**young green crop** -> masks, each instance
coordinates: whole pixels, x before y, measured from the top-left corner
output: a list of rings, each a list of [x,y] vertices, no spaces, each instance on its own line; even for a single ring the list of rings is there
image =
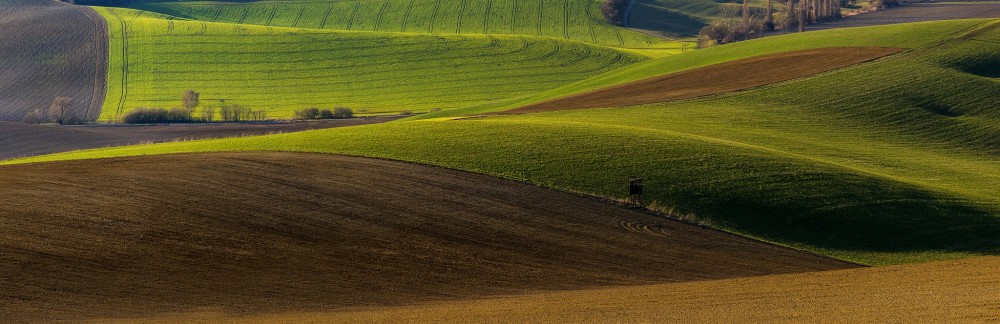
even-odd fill
[[[912,49],[938,42],[947,37],[981,24],[987,20],[971,19],[915,23],[864,28],[845,28],[784,35],[777,37],[769,37],[673,55],[643,62],[609,72],[581,81],[518,98],[498,101],[447,111],[423,115],[415,118],[434,118],[485,113],[513,109],[529,104],[657,76],[750,57],[800,50],[829,47],[862,46],[894,47]]]
[[[645,177],[647,198],[654,206],[716,227],[775,242],[868,264],[890,264],[1000,253],[1000,120],[1000,83],[967,67],[994,61],[1000,46],[988,41],[1000,35],[1000,20],[955,23],[966,27],[913,46],[912,52],[814,77],[715,98],[635,107],[566,111],[514,116],[455,120],[421,120],[260,137],[163,144],[76,152],[21,160],[15,163],[135,155],[217,151],[298,151],[337,153],[414,161],[516,179],[560,189],[612,197],[624,197],[626,179],[635,176]],[[875,34],[877,27],[853,31]],[[855,45],[874,43],[861,38]],[[903,25],[918,30],[927,25]]]
[[[179,17],[204,21],[321,29],[442,34],[499,34],[543,36],[610,46],[639,48],[654,47],[671,47],[677,44],[658,38],[610,25],[601,17],[599,0],[451,0],[382,0],[378,1],[360,0],[328,1],[302,0],[273,0],[244,3],[229,3],[210,1],[176,2],[145,2],[137,4],[134,8],[163,13]]]
[[[256,109],[265,109],[270,117],[291,117],[294,111],[303,108],[345,106],[363,114],[457,108],[532,93],[560,86],[645,60],[645,56],[589,44],[542,37],[495,35],[431,35],[313,30],[161,19],[146,12],[126,9],[96,8],[110,21],[111,47],[107,97],[101,120],[117,120],[124,112],[137,107],[170,107],[179,105],[180,95],[190,88],[202,94],[202,106],[237,104]]]

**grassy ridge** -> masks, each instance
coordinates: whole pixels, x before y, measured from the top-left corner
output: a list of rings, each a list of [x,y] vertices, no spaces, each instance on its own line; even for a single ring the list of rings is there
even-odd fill
[[[202,93],[202,103],[211,106],[226,103],[266,109],[271,117],[290,117],[294,110],[309,107],[347,106],[362,114],[456,108],[550,89],[644,60],[645,56],[577,42],[527,36],[435,35],[327,31],[161,19],[154,14],[134,10],[97,8],[108,19],[112,37],[108,95],[101,120],[114,120],[130,109],[145,106],[177,106],[182,92],[191,88]]]
[[[868,46],[891,47],[912,49],[938,42],[947,37],[969,29],[986,21],[981,19],[965,20],[941,21],[882,26],[878,28],[857,28],[835,29],[770,37],[709,48],[647,61],[620,69],[610,71],[595,77],[531,95],[443,112],[423,115],[416,118],[433,118],[484,113],[507,110],[538,102],[652,77],[750,57],[791,51],[829,47],[852,46]]]
[[[522,180],[563,189],[614,197],[624,196],[624,180],[636,175],[647,178],[647,197],[658,206],[712,225],[776,242],[865,263],[886,264],[1000,253],[1000,132],[997,128],[1000,84],[993,78],[969,72],[968,66],[996,64],[997,45],[988,45],[1000,32],[1000,21],[937,23],[951,31],[911,42],[912,52],[877,62],[747,92],[694,101],[627,108],[586,110],[463,120],[428,120],[253,138],[205,141],[78,152],[18,161],[23,162],[182,152],[280,150],[343,153],[428,163]],[[784,39],[795,45],[796,36],[783,36],[725,48],[753,48]],[[882,44],[861,37],[854,45],[901,44],[886,38]],[[894,30],[922,30],[927,24],[899,25]],[[858,29],[844,33],[877,34],[876,29]],[[717,58],[739,55],[704,51]]]
[[[306,28],[368,31],[449,34],[508,34],[542,36],[622,47],[669,47],[677,45],[660,39],[607,24],[601,17],[598,0],[435,0],[429,1],[405,0],[384,0],[380,1],[358,0],[332,1],[300,0],[282,0],[245,3],[228,3],[208,1],[182,2],[154,2],[137,4],[135,8],[157,12],[185,18],[205,21]]]

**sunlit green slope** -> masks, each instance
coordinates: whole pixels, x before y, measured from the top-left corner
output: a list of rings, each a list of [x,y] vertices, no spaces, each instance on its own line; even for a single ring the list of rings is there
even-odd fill
[[[162,19],[154,15],[136,10],[97,8],[109,21],[111,44],[108,92],[101,120],[116,120],[124,113],[137,107],[168,107],[180,105],[179,96],[187,89],[198,91],[205,107],[235,104],[268,111],[270,117],[291,117],[294,110],[311,107],[347,106],[360,113],[413,112],[462,107],[551,89],[645,60],[645,56],[584,43],[543,37],[496,35],[432,35],[314,30]]]

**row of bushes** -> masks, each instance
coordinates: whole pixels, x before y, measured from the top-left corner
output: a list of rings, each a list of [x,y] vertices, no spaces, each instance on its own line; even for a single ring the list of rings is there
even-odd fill
[[[202,109],[200,119],[193,116],[194,108],[148,108],[144,107],[134,109],[125,114],[122,118],[122,122],[129,124],[170,123],[182,123],[199,121],[204,122],[211,122],[215,121],[216,112],[214,108],[208,107]],[[267,116],[266,111],[262,109],[258,110],[254,110],[240,105],[225,105],[219,108],[219,116],[223,122],[262,121],[266,120]]]
[[[337,107],[332,110],[328,109],[310,108],[306,108],[301,110],[295,111],[295,119],[302,120],[327,119],[338,119],[353,118],[353,110],[345,107]]]

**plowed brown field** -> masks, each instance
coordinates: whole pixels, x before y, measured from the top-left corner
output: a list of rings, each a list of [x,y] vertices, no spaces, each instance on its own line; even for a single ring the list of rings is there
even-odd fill
[[[947,3],[909,3],[904,5],[862,14],[819,24],[809,25],[808,30],[818,30],[834,28],[871,26],[939,20],[977,18],[995,18],[1000,17],[1000,2],[971,2],[967,3],[957,2]]]
[[[995,322],[1000,320],[1000,276],[1000,257],[886,267],[696,282],[545,293],[506,298],[438,303],[413,306],[360,309],[354,311],[327,313],[294,313],[239,317],[211,312],[176,314],[142,320],[147,323],[168,322],[217,321],[262,323],[534,323],[860,323],[938,323]]]
[[[260,124],[210,124],[202,125],[184,124],[145,126],[104,126],[68,127],[46,126],[7,122],[0,122],[0,160],[85,149],[173,141],[271,134],[380,123],[396,120],[403,116],[375,117],[341,120],[332,120],[286,123]]]
[[[398,162],[318,154],[286,153],[225,153],[77,161],[0,167],[0,232],[0,319],[35,320],[142,317],[171,312],[216,311],[243,315],[337,310],[357,306],[382,306],[558,290],[713,279],[848,268],[858,266],[622,208],[597,200],[476,174]]]
[[[573,109],[617,107],[655,103],[703,96],[747,89],[808,76],[872,60],[902,51],[902,49],[868,47],[864,48],[848,47],[839,47],[806,50],[761,56],[727,62],[647,79],[530,105],[503,112],[500,114],[523,113]]]
[[[46,113],[53,100],[59,96],[71,97],[74,103],[70,114],[77,120],[93,121],[99,116],[105,95],[108,48],[108,34],[105,20],[93,10],[83,6],[74,6],[51,0],[2,0],[0,4],[0,121],[22,121],[27,112],[39,109]]]

